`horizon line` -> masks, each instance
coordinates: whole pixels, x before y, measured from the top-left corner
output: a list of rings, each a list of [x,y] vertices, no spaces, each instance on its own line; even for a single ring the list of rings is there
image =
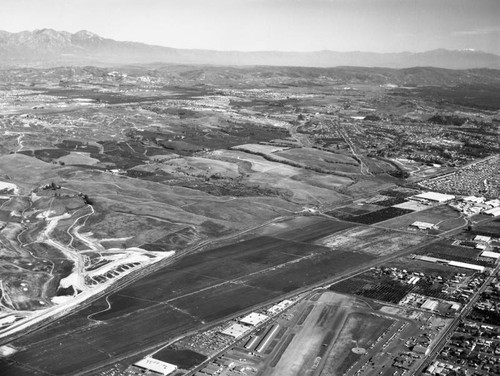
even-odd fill
[[[168,48],[173,49],[191,51],[207,51],[227,53],[293,53],[300,54],[315,53],[330,52],[342,54],[355,53],[367,53],[383,55],[392,54],[419,54],[437,51],[460,52],[471,52],[487,54],[498,56],[500,57],[500,54],[485,51],[473,48],[455,49],[449,49],[442,47],[429,50],[419,51],[409,51],[407,50],[401,51],[381,52],[365,50],[355,50],[343,51],[328,49],[300,51],[294,50],[241,50],[229,49],[225,50],[201,48],[191,48],[175,47],[149,43],[143,41],[121,40],[105,37],[86,29],[82,29],[75,32],[71,32],[64,30],[57,30],[46,26],[45,28],[29,30],[25,30],[14,32],[2,29],[0,32],[5,32],[11,34],[17,34],[25,32],[29,32],[32,33],[38,31],[50,30],[59,33],[67,33],[73,35],[83,32],[89,33],[100,38],[123,43],[136,43],[154,47]]]

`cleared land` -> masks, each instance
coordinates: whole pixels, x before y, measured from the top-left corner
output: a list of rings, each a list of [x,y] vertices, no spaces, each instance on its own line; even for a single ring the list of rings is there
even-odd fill
[[[348,252],[357,252],[374,256],[391,255],[410,247],[418,244],[426,240],[426,236],[408,233],[395,232],[380,228],[364,227],[359,227],[345,230],[327,237],[317,240],[316,244],[338,250],[344,250]]]

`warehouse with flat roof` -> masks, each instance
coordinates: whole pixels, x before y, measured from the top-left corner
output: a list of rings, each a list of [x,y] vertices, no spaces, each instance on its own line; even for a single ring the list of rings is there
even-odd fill
[[[145,358],[133,364],[135,365],[133,366],[143,369],[165,376],[169,375],[175,371],[179,368],[175,365],[158,360],[150,357]]]
[[[462,268],[474,270],[482,272],[484,272],[485,268],[484,266],[483,266],[472,264],[462,262],[454,261],[450,261],[448,265]]]
[[[420,308],[423,309],[431,311],[436,311],[439,303],[438,301],[430,299],[427,299],[421,306]]]
[[[252,312],[241,319],[239,321],[240,323],[253,326],[256,326],[270,318],[266,315],[257,313],[256,312]]]
[[[443,194],[435,192],[425,192],[411,197],[414,198],[412,199],[427,201],[437,202],[442,203],[450,201],[456,198],[455,197],[454,195]]]
[[[495,259],[499,259],[500,257],[500,253],[493,252],[489,251],[483,251],[480,256],[483,257],[491,258]]]
[[[484,211],[485,214],[495,216],[493,217],[500,216],[500,207],[495,207],[491,209],[489,209]]]
[[[234,338],[238,338],[242,336],[251,329],[247,326],[236,323],[234,323],[226,328],[222,331],[220,333]]]

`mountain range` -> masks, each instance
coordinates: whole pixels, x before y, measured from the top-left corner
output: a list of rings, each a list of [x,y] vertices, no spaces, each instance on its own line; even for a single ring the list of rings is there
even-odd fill
[[[267,51],[246,52],[234,51],[221,51],[171,48],[134,42],[126,42],[105,38],[84,30],[74,33],[49,29],[42,29],[15,33],[0,31],[0,67],[50,67],[67,65],[80,66],[88,65],[101,66],[113,66],[127,64],[165,63],[180,64],[235,65],[233,66],[250,65],[323,67],[348,66],[403,68],[429,66],[442,68],[455,69],[487,68],[500,69],[500,56],[494,54],[471,50],[450,50],[440,49],[417,53],[406,52],[396,53],[350,52],[337,52],[328,50],[313,52],[289,52]]]

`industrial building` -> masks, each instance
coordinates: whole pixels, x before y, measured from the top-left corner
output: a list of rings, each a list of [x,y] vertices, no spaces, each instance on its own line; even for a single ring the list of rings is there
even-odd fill
[[[500,216],[500,207],[495,207],[491,209],[489,209],[484,211],[485,214],[495,216],[493,217]]]
[[[266,315],[253,312],[240,319],[239,321],[240,323],[252,326],[256,326],[263,322],[264,322],[270,318]]]
[[[412,258],[417,259],[423,261],[435,263],[439,263],[451,266],[456,267],[474,270],[481,272],[485,272],[485,267],[479,265],[466,263],[462,262],[446,260],[447,259],[441,259],[427,256],[417,255],[416,255]]]
[[[474,239],[474,241],[481,242],[489,243],[491,241],[491,237],[487,236],[480,235],[476,235]]]
[[[426,192],[410,197],[413,199],[421,201],[428,201],[442,203],[450,201],[456,198],[455,197],[454,195],[443,194],[435,192]]]
[[[465,197],[464,196],[463,201],[479,204],[480,204],[484,203],[485,199],[484,197],[468,196],[469,197]]]
[[[419,308],[431,311],[436,311],[439,303],[438,301],[430,299],[428,299],[422,304],[423,305]]]
[[[258,336],[251,336],[246,343],[245,342],[244,348],[248,350],[253,350],[258,343],[260,339],[260,337]]]
[[[483,266],[472,264],[455,261],[450,261],[448,265],[462,268],[474,270],[478,271],[483,272],[485,271],[485,267]]]
[[[273,306],[267,310],[267,313],[271,315],[274,315],[281,312],[293,304],[293,301],[289,300],[284,300],[279,303]]]
[[[247,326],[236,323],[233,323],[233,324],[226,328],[222,331],[219,333],[235,338],[239,338],[251,329]]]
[[[259,344],[256,348],[256,351],[260,353],[264,352],[268,345],[274,338],[280,328],[279,324],[274,324],[269,328]]]
[[[133,364],[135,365],[133,366],[143,369],[165,376],[170,375],[179,368],[175,365],[168,363],[155,359],[148,357],[145,358]]]
[[[495,259],[499,259],[500,257],[500,253],[493,252],[489,251],[483,251],[480,256],[483,257],[491,258]]]

